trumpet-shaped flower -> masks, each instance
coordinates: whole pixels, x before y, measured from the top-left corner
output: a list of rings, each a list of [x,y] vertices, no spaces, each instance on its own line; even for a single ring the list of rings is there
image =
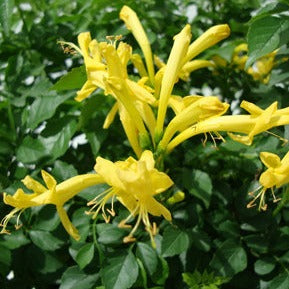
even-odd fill
[[[127,28],[132,31],[132,32],[134,36],[141,48],[143,52],[145,59],[147,67],[149,78],[152,84],[154,83],[154,68],[152,55],[151,48],[149,41],[145,32],[140,22],[136,13],[129,7],[125,5],[126,6],[123,6],[120,12],[120,19],[122,19],[125,23]]]
[[[254,206],[257,199],[260,198],[259,209],[266,210],[267,207],[265,198],[265,194],[268,189],[270,189],[274,199],[274,203],[280,200],[276,198],[274,192],[274,187],[279,188],[285,184],[289,183],[289,151],[281,161],[278,155],[268,152],[261,152],[260,155],[261,160],[268,169],[260,175],[259,182],[261,185],[256,191],[249,194],[254,197],[252,201],[248,204],[248,208]],[[254,193],[257,191],[259,191],[255,197]]]
[[[181,111],[171,120],[166,129],[163,137],[159,145],[161,149],[165,149],[167,145],[173,136],[177,131],[182,131],[195,124],[196,123],[212,117],[216,117],[221,115],[225,113],[229,107],[229,104],[221,102],[217,97],[213,96],[206,97],[196,96],[191,96],[188,102],[188,97],[183,99],[185,104],[188,103],[190,104]]]
[[[120,161],[113,163],[102,158],[98,157],[96,161],[95,170],[111,188],[98,196],[88,204],[93,206],[91,210],[95,217],[101,209],[107,221],[108,219],[104,207],[106,202],[111,198],[116,198],[130,211],[130,215],[120,223],[119,227],[131,227],[126,223],[133,217],[138,216],[135,225],[128,236],[123,241],[128,242],[134,241],[133,235],[142,221],[150,235],[153,243],[153,236],[155,233],[155,228],[149,220],[148,214],[155,216],[161,216],[170,221],[171,219],[171,214],[164,206],[157,201],[154,197],[168,189],[173,183],[171,179],[166,174],[155,169],[155,162],[151,151],[144,151],[138,161],[131,157],[124,161]],[[112,208],[109,212],[114,216],[113,206],[112,202]],[[92,211],[97,208],[95,212]]]
[[[252,142],[255,135],[266,131],[274,127],[289,124],[289,108],[277,110],[277,102],[272,103],[265,111],[252,103],[246,101],[242,101],[241,106],[252,115],[233,115],[213,117],[199,122],[183,131],[170,142],[167,147],[167,152],[171,152],[177,145],[189,138],[202,133],[226,131],[232,139],[247,145],[251,145]],[[245,135],[234,134],[231,132],[237,132],[245,134]]]
[[[171,51],[164,73],[162,80],[159,100],[159,104],[157,120],[157,129],[156,127],[157,139],[162,134],[164,121],[169,100],[172,90],[176,81],[181,68],[183,59],[186,55],[191,37],[191,30],[190,25],[186,25],[179,34],[174,37],[174,44]]]
[[[64,204],[82,190],[88,187],[101,183],[102,179],[99,175],[93,174],[86,174],[73,177],[57,185],[56,181],[50,174],[45,171],[41,171],[43,180],[44,180],[46,186],[43,185],[29,176],[26,176],[22,181],[27,188],[33,191],[32,195],[25,193],[22,189],[18,189],[13,196],[4,193],[3,199],[5,203],[15,208],[2,220],[1,225],[3,227],[1,233],[8,233],[6,227],[10,219],[19,213],[17,220],[17,227],[18,225],[20,213],[27,208],[48,204],[52,204],[55,205],[62,223],[65,229],[74,239],[79,240],[80,237],[76,228],[74,227],[69,219],[67,214],[63,207]]]

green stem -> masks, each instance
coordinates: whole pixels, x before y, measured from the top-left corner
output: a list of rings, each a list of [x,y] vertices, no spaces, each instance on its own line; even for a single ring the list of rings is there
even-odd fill
[[[289,186],[288,186],[284,189],[282,198],[279,204],[275,210],[273,212],[273,216],[276,216],[282,209],[285,205],[289,203]]]
[[[16,133],[15,122],[13,113],[11,103],[9,99],[7,99],[7,106],[8,114],[9,124],[11,129],[13,133],[13,138],[15,141]]]
[[[97,239],[96,234],[97,236],[96,229],[96,225],[97,217],[96,217],[93,222],[92,227],[93,241],[96,248],[97,248],[99,257],[100,265],[103,263],[104,257],[103,251],[102,251],[98,242]]]

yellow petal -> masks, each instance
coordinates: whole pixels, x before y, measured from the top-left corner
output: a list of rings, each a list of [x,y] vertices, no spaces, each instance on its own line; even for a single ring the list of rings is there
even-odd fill
[[[260,155],[261,160],[266,167],[269,168],[277,168],[281,166],[281,162],[279,156],[278,156],[275,154],[267,152],[261,152]]]
[[[173,88],[176,81],[182,65],[183,59],[187,52],[189,44],[191,37],[191,27],[187,24],[182,30],[181,32],[174,37],[174,44],[170,53],[170,55],[167,63],[162,81],[159,102],[159,106],[157,120],[157,134],[162,134],[163,126],[167,108],[168,102]]]
[[[34,201],[34,197],[37,195],[36,193],[32,194],[26,194],[22,189],[18,189],[14,195],[12,196],[5,193],[3,195],[3,199],[4,203],[16,208],[26,208],[40,205],[40,204]]]
[[[203,60],[192,60],[194,61],[187,62],[182,68],[179,76],[182,80],[187,81],[189,80],[190,73],[196,70],[207,67],[214,67],[215,65],[211,61]]]
[[[51,175],[47,172],[43,170],[41,170],[42,177],[46,185],[49,190],[54,191],[57,184],[57,183],[53,176]]]
[[[138,54],[134,54],[131,56],[131,60],[134,66],[138,71],[138,73],[139,73],[141,77],[143,77],[147,76],[147,72],[143,62],[140,55]]]
[[[80,236],[77,229],[75,228],[69,219],[67,213],[62,206],[57,206],[57,211],[63,226],[69,235],[73,237],[76,241],[80,240]]]
[[[223,24],[221,25],[217,25],[210,28],[206,31],[199,37],[189,46],[188,51],[183,62],[184,64],[189,61],[202,52],[208,48],[214,45],[220,41],[226,38],[230,35],[230,29],[228,25],[227,24]]]
[[[33,191],[35,193],[39,194],[45,192],[47,189],[42,184],[35,180],[31,177],[30,176],[26,176],[22,181],[25,186],[29,189]]]
[[[170,211],[161,204],[158,202],[153,198],[149,198],[147,201],[146,206],[147,211],[152,215],[155,216],[160,216],[162,215],[166,220],[171,221],[172,219]]]
[[[109,112],[106,117],[103,125],[103,129],[105,129],[109,128],[109,127],[113,121],[118,111],[119,107],[118,102],[115,102],[115,103]]]
[[[128,29],[132,32],[134,36],[141,48],[143,52],[145,59],[149,76],[150,81],[154,84],[154,69],[152,55],[150,44],[146,34],[135,12],[129,7],[125,5],[126,6],[123,6],[120,12],[120,19],[122,19],[125,23]]]
[[[75,100],[80,102],[86,98],[95,90],[96,90],[97,86],[93,84],[90,80],[87,80],[83,86],[82,86],[81,90],[77,91],[77,97],[76,95]]]

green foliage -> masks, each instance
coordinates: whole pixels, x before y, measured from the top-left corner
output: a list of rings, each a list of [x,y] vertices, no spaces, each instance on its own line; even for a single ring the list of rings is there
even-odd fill
[[[117,16],[124,3],[135,9],[148,33],[153,49],[163,60],[167,59],[173,36],[189,21],[192,26],[193,39],[214,24],[229,23],[232,31],[229,39],[200,56],[206,60],[218,55],[230,63],[236,46],[247,39],[249,50],[247,67],[251,66],[257,59],[279,48],[268,85],[256,81],[244,71],[230,64],[212,71],[206,68],[193,73],[190,82],[179,82],[175,91],[181,95],[192,94],[214,94],[231,103],[239,103],[245,99],[264,107],[277,100],[280,107],[288,106],[289,69],[288,64],[288,46],[289,38],[288,1],[274,1],[264,6],[263,1],[223,0],[208,1],[136,0],[125,1],[91,0],[38,1],[26,0],[0,0],[0,191],[13,195],[26,175],[38,176],[41,168],[51,172],[59,182],[75,175],[92,171],[97,155],[116,161],[133,154],[126,140],[118,116],[107,131],[101,128],[114,100],[98,91],[81,103],[74,101],[76,93],[87,79],[81,58],[73,54],[64,54],[58,40],[77,42],[77,35],[84,31],[91,31],[93,37],[103,42],[107,35],[123,34],[124,39],[140,52],[138,45]],[[77,195],[65,208],[82,237],[79,242],[72,240],[63,229],[53,206],[25,210],[21,216],[22,227],[15,231],[16,220],[12,219],[11,235],[0,235],[0,288],[73,289],[172,288],[256,288],[289,289],[289,188],[276,189],[276,195],[283,198],[279,203],[270,202],[266,212],[245,208],[250,199],[246,194],[257,186],[257,180],[263,168],[258,156],[261,151],[270,151],[283,156],[289,147],[274,136],[265,133],[256,137],[253,145],[249,147],[232,141],[224,133],[225,143],[215,139],[216,147],[210,139],[203,146],[201,137],[189,140],[175,150],[165,161],[165,166],[176,186],[185,193],[184,201],[171,205],[166,204],[173,216],[172,224],[153,217],[159,229],[155,238],[156,249],[152,247],[146,232],[142,228],[136,232],[137,242],[130,244],[122,243],[129,230],[117,228],[117,222],[127,217],[127,213],[116,203],[117,216],[111,224],[104,223],[101,216],[94,220],[85,214],[87,202],[108,188],[100,185],[90,188]],[[289,126],[272,130],[279,136],[289,138]],[[4,217],[10,209],[0,201],[0,219]],[[195,15],[187,15],[187,11],[196,11]]]
[[[184,282],[189,286],[189,289],[215,289],[222,288],[218,286],[221,285],[229,281],[229,278],[219,276],[215,276],[213,272],[209,273],[205,270],[202,275],[197,269],[194,273],[184,273],[182,274]]]

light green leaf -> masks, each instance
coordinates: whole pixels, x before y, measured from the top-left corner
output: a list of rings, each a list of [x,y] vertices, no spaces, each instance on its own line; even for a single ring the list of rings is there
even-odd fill
[[[85,244],[78,252],[76,256],[76,261],[80,268],[81,269],[85,268],[91,261],[93,259],[94,253],[94,244],[92,243],[87,243],[89,244]]]
[[[260,275],[265,275],[271,272],[275,268],[276,264],[275,262],[277,262],[272,258],[268,257],[266,258],[260,259],[255,262],[254,267],[255,272]]]
[[[47,119],[48,119],[53,116],[58,106],[61,104],[71,96],[67,94],[65,95],[57,95],[55,92],[51,92],[44,95],[39,95],[32,104],[29,111],[27,118],[27,127],[33,130],[34,129],[36,128],[38,124]]]
[[[163,257],[168,257],[176,255],[181,253],[187,250],[189,245],[189,239],[188,235],[184,232],[176,228],[170,227],[168,227],[164,232],[162,243],[161,251]]]
[[[98,278],[98,274],[88,275],[86,274],[77,267],[79,266],[72,266],[67,269],[62,276],[61,280],[61,284],[59,288],[60,289],[88,289],[95,288],[96,282]]]
[[[210,263],[210,266],[223,276],[232,276],[242,271],[246,268],[247,264],[247,256],[245,250],[237,243],[233,240],[230,239],[221,244],[221,245],[214,254],[213,258]]]
[[[10,31],[11,24],[11,20],[14,4],[14,0],[0,0],[0,22],[3,28],[5,35],[8,36]]]
[[[130,250],[128,253],[118,257],[108,259],[109,264],[103,268],[101,273],[105,287],[111,289],[125,289],[130,288],[135,282],[138,276],[139,271],[137,262],[135,257]]]
[[[289,41],[289,22],[288,18],[284,18],[273,16],[267,16],[253,22],[249,28],[247,38],[248,40],[249,58],[246,64],[246,69],[250,66],[259,58],[273,51]]]
[[[59,91],[68,90],[77,89],[81,88],[87,79],[86,74],[85,67],[83,66],[75,68],[74,68],[69,72],[65,75],[61,77],[51,89],[53,89]]]

